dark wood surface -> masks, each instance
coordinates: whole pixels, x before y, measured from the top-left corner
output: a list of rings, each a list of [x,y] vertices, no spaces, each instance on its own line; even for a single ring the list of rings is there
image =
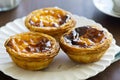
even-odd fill
[[[118,45],[120,46],[120,18],[115,18],[104,14],[96,9],[92,1],[93,0],[22,0],[22,1],[18,7],[12,10],[4,12],[0,12],[0,26],[3,26],[7,23],[14,20],[14,19],[23,17],[24,16],[25,16],[32,11],[36,9],[42,8],[45,7],[52,7],[57,6],[64,9],[69,11],[74,14],[78,14],[77,15],[86,17],[90,19],[92,19],[101,24],[111,32],[116,40]],[[95,76],[88,79],[89,80],[120,80],[120,61],[118,61],[112,64],[104,71]],[[5,75],[1,72],[0,73],[0,80],[15,80],[13,79],[12,78]]]

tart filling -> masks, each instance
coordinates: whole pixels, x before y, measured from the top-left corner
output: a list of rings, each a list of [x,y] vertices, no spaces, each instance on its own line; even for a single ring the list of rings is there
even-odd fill
[[[38,11],[37,12],[37,13],[34,12],[31,16],[30,20],[29,21],[30,24],[36,27],[59,27],[70,20],[70,15],[66,13],[61,10],[56,8],[57,9],[53,8],[55,9],[50,9],[44,8],[46,9],[42,9]]]
[[[41,38],[29,39],[25,40],[27,39],[22,39],[22,37],[18,37],[20,38],[12,38],[7,45],[8,46],[19,53],[32,53],[30,54],[34,53],[45,52],[51,50],[52,46],[51,42],[49,42],[51,41],[46,38]]]
[[[72,14],[69,12],[59,8],[53,7],[47,7],[49,8],[44,8],[33,11],[29,14],[26,16],[25,23],[25,27],[27,27],[30,31],[43,33],[48,34],[52,36],[58,41],[59,41],[61,35],[62,35],[66,32],[70,30],[74,27],[75,27],[76,22]]]
[[[100,59],[104,54],[110,46],[112,41],[112,37],[113,38],[111,34],[111,33],[108,32],[108,31],[101,27],[97,26],[93,26],[89,25],[91,26],[83,26],[75,28],[69,31],[62,36],[61,35],[60,41],[60,45],[63,51],[67,54],[70,59],[76,62],[81,63],[89,63],[94,62],[100,60]]]
[[[29,33],[24,33],[18,34],[14,36],[12,36],[6,41],[5,46],[8,47],[13,50],[13,51],[18,53],[19,54],[24,54],[22,53],[27,54],[31,54],[35,55],[36,53],[41,54],[46,53],[44,54],[52,52],[55,47],[56,45],[57,47],[56,43],[57,43],[55,39],[50,36],[49,36],[45,34],[34,32],[27,32]]]
[[[12,36],[6,40],[5,44],[6,50],[12,59],[15,64],[24,69],[31,70],[38,70],[46,68],[51,63],[53,59],[58,53],[60,48],[58,44],[54,38],[48,35],[42,33],[32,32],[27,32],[23,33],[17,34],[13,36]]]
[[[65,42],[71,45],[78,46],[82,48],[83,46],[83,48],[87,48],[91,47],[95,45],[97,45],[101,43],[103,43],[104,39],[106,39],[105,35],[103,30],[98,30],[89,26],[84,26],[76,28],[69,33],[70,34],[65,34],[64,37]]]

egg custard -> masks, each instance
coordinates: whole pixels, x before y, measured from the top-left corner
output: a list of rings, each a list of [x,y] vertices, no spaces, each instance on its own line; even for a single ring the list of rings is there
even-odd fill
[[[100,60],[100,59],[104,54],[106,51],[110,46],[112,39],[112,35],[106,30],[102,28],[97,28],[99,27],[88,25],[90,26],[83,26],[75,28],[66,33],[61,37],[60,41],[60,45],[63,51],[68,55],[70,59],[76,62],[81,63],[89,63],[94,62]]]
[[[54,38],[48,35],[42,33],[32,32],[25,32],[23,33],[17,34],[13,36],[12,36],[8,39],[6,40],[5,44],[6,50],[12,59],[15,64],[24,69],[31,70],[40,70],[45,68],[48,67],[48,66],[52,61],[54,57],[58,54],[60,48],[58,44]]]
[[[76,22],[71,13],[62,9],[54,7],[50,7],[48,8],[44,8],[33,11],[29,14],[27,16],[25,20],[25,26],[31,31],[43,33],[48,34],[56,38],[57,39],[59,39],[62,34],[63,34],[74,27],[75,27]]]

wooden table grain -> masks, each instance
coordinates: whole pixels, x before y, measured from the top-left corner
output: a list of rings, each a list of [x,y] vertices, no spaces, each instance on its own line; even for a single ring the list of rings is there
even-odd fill
[[[64,9],[69,11],[74,14],[78,14],[77,15],[86,17],[90,19],[92,19],[101,24],[111,32],[116,40],[118,46],[119,45],[120,47],[120,18],[115,18],[104,14],[95,8],[94,4],[93,4],[92,0],[22,0],[18,7],[15,8],[15,9],[8,11],[4,12],[0,12],[0,26],[3,26],[7,23],[14,20],[15,19],[23,17],[30,13],[32,11],[36,9],[38,9],[46,7],[54,7],[56,6]],[[120,61],[118,61],[112,64],[102,72],[100,73],[95,76],[88,79],[86,80],[120,80]],[[6,75],[1,72],[0,73],[0,80],[14,80],[14,79]]]

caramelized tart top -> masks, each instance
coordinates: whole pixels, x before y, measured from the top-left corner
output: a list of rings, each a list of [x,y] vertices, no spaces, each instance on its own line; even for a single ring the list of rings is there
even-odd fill
[[[10,38],[7,43],[6,46],[10,47],[10,48],[19,53],[26,53],[30,54],[37,53],[43,53],[51,50],[53,46],[53,44],[52,40],[44,36],[43,34],[39,35],[32,33],[22,33],[24,34],[19,34]]]
[[[70,17],[68,13],[61,9],[57,8],[42,8],[44,9],[37,10],[32,12],[31,16],[29,20],[29,23],[34,26],[37,27],[59,27],[70,20],[71,17]]]
[[[105,34],[103,30],[99,30],[95,28],[93,28],[90,26],[83,26],[81,27],[75,28],[75,29],[71,31],[67,34],[64,35],[64,38],[65,42],[69,44],[70,45],[78,46],[79,47],[88,48],[92,46],[96,46],[95,45],[103,43],[104,39],[106,39]]]

